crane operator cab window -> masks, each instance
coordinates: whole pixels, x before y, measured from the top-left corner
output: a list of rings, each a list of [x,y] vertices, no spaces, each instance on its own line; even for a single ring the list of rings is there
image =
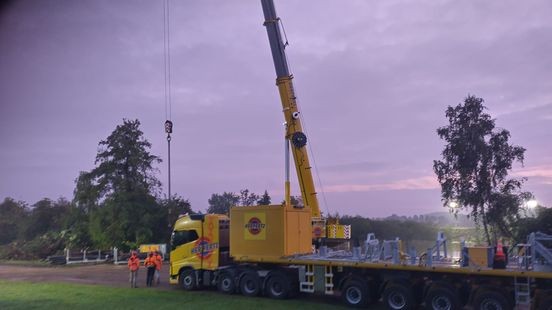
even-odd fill
[[[198,234],[197,234],[196,230],[183,230],[179,231],[173,231],[171,238],[171,250],[173,250],[182,245],[188,243],[195,241],[199,238]]]

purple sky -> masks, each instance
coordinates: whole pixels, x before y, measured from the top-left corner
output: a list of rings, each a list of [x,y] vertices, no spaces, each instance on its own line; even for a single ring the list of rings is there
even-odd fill
[[[275,1],[290,42],[287,52],[314,159],[323,187],[318,188],[322,211],[376,217],[398,214],[412,215],[442,210],[439,188],[432,170],[432,161],[439,158],[443,143],[437,137],[435,129],[445,124],[444,108],[461,102],[468,93],[483,97],[498,126],[511,130],[512,142],[527,147],[525,167],[516,167],[514,175],[530,177],[526,185],[546,207],[552,204],[552,1],[537,1]],[[33,203],[44,197],[71,197],[78,171],[92,170],[99,140],[105,139],[124,118],[141,120],[145,136],[153,145],[152,152],[166,159],[163,53],[163,1],[80,1],[47,0],[41,1],[16,1],[2,8],[0,19],[0,200],[7,196]],[[210,194],[247,188],[261,194],[266,188],[277,203],[283,198],[283,119],[261,7],[258,1],[220,1],[171,1],[172,119],[174,123],[172,162],[174,192],[190,200],[194,210],[205,210]],[[166,160],[159,168],[161,181],[166,181]]]

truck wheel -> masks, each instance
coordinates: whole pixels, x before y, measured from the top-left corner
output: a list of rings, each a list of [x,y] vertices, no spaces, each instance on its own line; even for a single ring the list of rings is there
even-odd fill
[[[259,278],[255,272],[245,272],[242,276],[240,282],[240,287],[241,293],[245,296],[256,296],[258,295],[260,291],[261,283]]]
[[[234,280],[234,278],[230,273],[226,272],[222,272],[219,276],[217,280],[217,287],[218,291],[227,294],[232,294],[235,292],[236,286]]]
[[[461,309],[461,305],[458,297],[454,290],[444,287],[432,287],[429,291],[425,298],[425,308],[429,310],[454,310]]]
[[[355,307],[364,307],[369,304],[371,300],[367,284],[359,280],[348,280],[344,285],[341,291],[341,295],[343,300],[348,306]]]
[[[287,277],[278,273],[271,276],[267,282],[266,287],[266,292],[269,297],[275,299],[284,299],[288,298],[290,294],[291,284]]]
[[[383,295],[383,299],[388,309],[399,310],[408,310],[416,308],[416,303],[410,288],[404,285],[400,284],[390,284],[384,291]]]
[[[489,290],[484,290],[478,293],[477,293],[474,299],[474,310],[510,310],[513,308],[507,300],[506,296],[497,291]]]
[[[194,290],[197,288],[195,277],[195,273],[194,270],[188,269],[182,271],[181,270],[179,279],[181,287],[185,290],[189,291]]]

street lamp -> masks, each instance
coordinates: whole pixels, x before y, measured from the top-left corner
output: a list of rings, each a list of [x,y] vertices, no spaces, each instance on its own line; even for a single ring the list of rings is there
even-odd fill
[[[535,218],[536,216],[535,208],[538,206],[538,201],[534,199],[529,200],[525,201],[524,206],[525,212],[527,217]]]
[[[526,202],[527,209],[528,208],[529,209],[533,209],[537,207],[538,205],[538,201],[533,199]]]
[[[449,201],[448,203],[448,207],[452,209],[455,209],[459,207],[459,206],[458,202],[457,202],[453,200],[454,201]]]

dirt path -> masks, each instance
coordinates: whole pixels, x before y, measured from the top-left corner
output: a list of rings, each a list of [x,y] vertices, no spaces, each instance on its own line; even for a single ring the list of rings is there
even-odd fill
[[[5,280],[40,282],[64,282],[86,284],[94,284],[121,287],[130,287],[128,269],[126,265],[103,264],[97,265],[79,265],[43,267],[27,266],[0,265],[0,279]],[[154,287],[158,289],[172,290],[177,289],[177,286],[172,286],[168,284],[168,268],[165,264],[161,271],[161,285]],[[138,287],[146,287],[146,269],[141,267],[138,276]]]

